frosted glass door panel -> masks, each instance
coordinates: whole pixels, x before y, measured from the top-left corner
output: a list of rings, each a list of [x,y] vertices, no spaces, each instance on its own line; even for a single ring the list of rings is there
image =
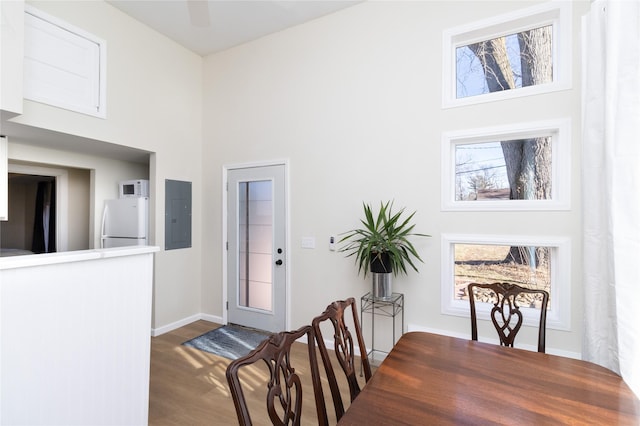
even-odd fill
[[[270,311],[273,305],[272,276],[273,216],[273,205],[272,201],[273,187],[272,181],[239,182],[238,194],[239,198],[239,262],[240,266],[239,275],[239,295],[238,302],[240,306]]]

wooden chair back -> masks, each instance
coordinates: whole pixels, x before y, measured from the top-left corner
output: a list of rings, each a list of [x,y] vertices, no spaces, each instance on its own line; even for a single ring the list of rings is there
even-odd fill
[[[477,322],[475,302],[478,295],[477,289],[487,289],[493,292],[495,299],[490,314],[491,320],[499,336],[501,345],[513,347],[516,336],[521,327],[523,320],[523,316],[517,300],[521,294],[534,295],[530,303],[533,304],[537,296],[541,296],[538,337],[538,352],[545,352],[546,315],[549,298],[549,294],[546,290],[531,289],[508,283],[493,283],[489,284],[471,283],[467,285],[470,307],[472,334],[472,340],[478,340]]]
[[[308,348],[309,365],[318,421],[318,425],[328,425],[328,421],[317,360],[314,333],[311,326],[307,325],[295,331],[276,333],[262,343],[255,349],[245,356],[231,362],[227,368],[226,375],[238,417],[239,425],[244,426],[253,425],[239,374],[240,369],[253,364],[261,360],[267,365],[270,376],[267,383],[266,414],[273,425],[301,425],[303,401],[301,373],[297,372],[291,362],[291,349],[294,342],[306,335]],[[306,368],[301,365],[299,369]]]
[[[328,381],[336,414],[337,421],[341,418],[345,410],[341,394],[332,363],[331,357],[328,351],[322,334],[321,325],[329,321],[332,325],[335,357],[345,376],[349,387],[351,403],[357,397],[361,390],[357,377],[357,360],[361,361],[366,383],[370,380],[372,373],[362,333],[355,298],[349,298],[343,301],[336,301],[330,304],[323,313],[313,319],[312,324]],[[353,330],[349,329],[345,322],[345,317],[349,310],[352,314]],[[357,344],[360,356],[355,355],[355,344]]]

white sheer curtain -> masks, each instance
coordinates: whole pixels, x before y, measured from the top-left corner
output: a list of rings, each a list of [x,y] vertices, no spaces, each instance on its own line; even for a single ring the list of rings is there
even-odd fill
[[[640,279],[640,1],[596,0],[585,18],[585,34],[583,56],[583,170],[584,276],[585,312],[583,348],[583,358],[618,372],[637,395],[640,395]]]

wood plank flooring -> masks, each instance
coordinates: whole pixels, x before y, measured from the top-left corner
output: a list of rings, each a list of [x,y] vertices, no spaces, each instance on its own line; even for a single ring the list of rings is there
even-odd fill
[[[153,337],[151,341],[150,398],[149,415],[149,425],[156,426],[181,425],[233,425],[238,423],[233,403],[226,380],[225,371],[231,360],[181,345],[183,342],[216,328],[221,325],[201,320],[157,337]],[[247,399],[252,409],[252,419],[255,425],[269,425],[270,421],[266,418],[265,397],[261,390],[266,389],[267,368],[252,367],[244,379],[247,385],[245,389]],[[306,345],[297,342],[292,352],[293,362],[303,378],[304,412],[303,424],[313,425],[317,423],[306,350]],[[324,392],[331,424],[336,424],[328,387]],[[346,380],[341,383],[344,395],[349,395]],[[345,407],[350,404],[345,400]]]

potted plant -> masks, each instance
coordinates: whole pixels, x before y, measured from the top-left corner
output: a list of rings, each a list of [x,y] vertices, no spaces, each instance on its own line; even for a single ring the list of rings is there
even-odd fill
[[[347,253],[347,257],[356,255],[355,261],[358,265],[358,273],[363,272],[365,278],[370,270],[373,277],[373,296],[377,298],[387,298],[391,296],[391,275],[407,274],[407,266],[418,272],[414,259],[423,262],[409,238],[412,236],[429,237],[429,235],[412,232],[415,225],[411,223],[414,216],[415,211],[403,219],[404,208],[395,213],[392,212],[393,204],[390,200],[385,203],[381,202],[378,212],[374,214],[370,205],[363,203],[365,218],[361,219],[362,227],[344,233],[340,243],[347,242],[339,251]]]

